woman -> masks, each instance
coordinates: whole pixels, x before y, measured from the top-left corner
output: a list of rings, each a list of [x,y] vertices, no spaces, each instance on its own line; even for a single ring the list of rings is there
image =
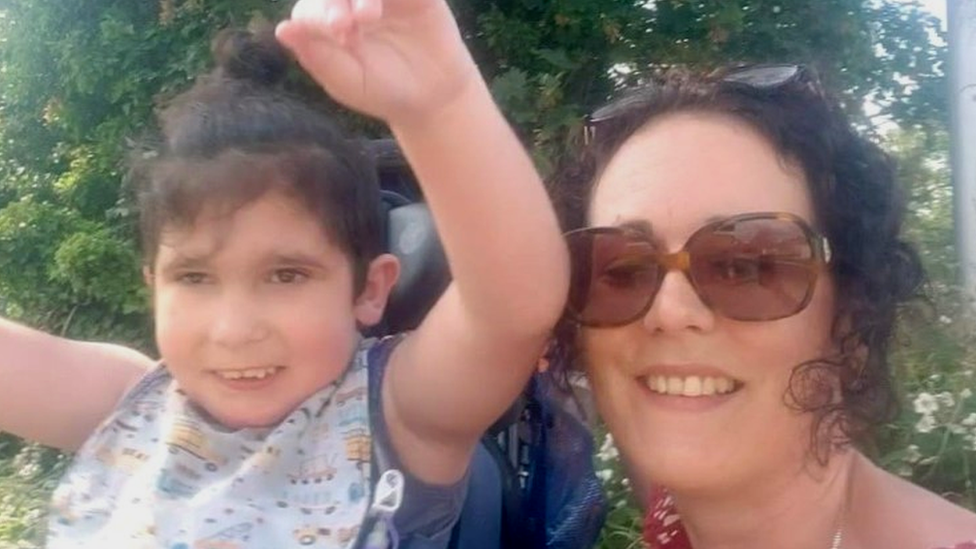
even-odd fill
[[[888,156],[857,133],[807,68],[791,66],[762,66],[701,77],[675,73],[596,112],[588,126],[588,147],[560,182],[566,224],[580,228],[568,234],[574,265],[569,322],[562,327],[560,341],[588,376],[600,412],[648,506],[644,537],[655,548],[681,548],[930,549],[976,540],[976,516],[875,467],[852,444],[892,416],[893,394],[887,350],[898,305],[917,295],[923,276],[916,253],[899,235],[904,206]]]

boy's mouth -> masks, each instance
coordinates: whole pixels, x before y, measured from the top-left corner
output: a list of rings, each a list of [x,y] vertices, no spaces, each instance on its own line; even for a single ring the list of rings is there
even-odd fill
[[[230,380],[262,380],[276,374],[283,368],[279,366],[272,366],[268,367],[264,367],[230,370],[220,370],[214,371],[214,374],[223,379]]]

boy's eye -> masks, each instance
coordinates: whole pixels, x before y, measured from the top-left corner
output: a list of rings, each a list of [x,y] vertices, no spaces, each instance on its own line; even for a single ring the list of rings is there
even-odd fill
[[[210,279],[206,273],[198,272],[185,272],[187,273],[182,273],[177,276],[177,280],[180,282],[193,285],[206,283]]]
[[[303,281],[307,278],[307,274],[295,269],[278,269],[273,272],[271,278],[272,282],[286,284],[291,284]]]

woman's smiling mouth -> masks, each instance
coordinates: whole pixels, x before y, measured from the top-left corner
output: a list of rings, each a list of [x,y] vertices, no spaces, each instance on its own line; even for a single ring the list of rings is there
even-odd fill
[[[647,387],[654,393],[672,396],[695,397],[704,397],[727,394],[735,391],[738,387],[737,382],[729,377],[721,376],[709,376],[689,375],[685,376],[669,375],[650,375],[644,378]]]

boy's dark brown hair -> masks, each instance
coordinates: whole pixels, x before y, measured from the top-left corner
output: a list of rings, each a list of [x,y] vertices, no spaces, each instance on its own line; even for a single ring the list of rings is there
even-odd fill
[[[254,31],[225,29],[212,44],[217,68],[199,78],[189,90],[168,101],[158,115],[160,134],[134,154],[129,174],[140,213],[140,232],[145,264],[152,268],[158,248],[160,236],[165,226],[192,226],[204,206],[226,216],[270,191],[282,192],[307,208],[319,220],[328,238],[351,258],[356,294],[361,290],[369,262],[384,250],[379,186],[371,158],[361,144],[345,138],[328,116],[280,88],[292,60],[277,42],[270,27]]]

